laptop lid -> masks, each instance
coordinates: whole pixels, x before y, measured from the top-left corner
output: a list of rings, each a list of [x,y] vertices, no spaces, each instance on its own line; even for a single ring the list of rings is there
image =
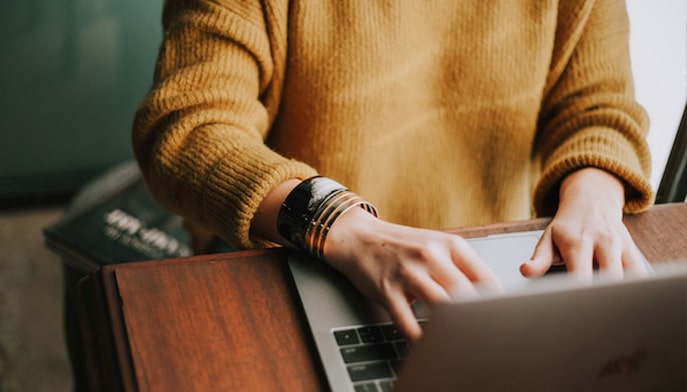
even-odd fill
[[[687,264],[655,269],[653,276],[612,282],[596,282],[592,285],[581,286],[561,277],[544,278],[542,287],[505,296],[439,305],[433,309],[432,318],[426,327],[423,338],[415,344],[401,367],[395,391],[433,390],[469,390],[492,391],[512,390],[547,391],[687,391],[687,322]]]

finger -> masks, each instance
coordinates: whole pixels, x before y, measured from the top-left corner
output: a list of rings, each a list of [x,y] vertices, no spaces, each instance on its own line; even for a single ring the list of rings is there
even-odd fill
[[[504,290],[501,282],[497,276],[481,259],[476,252],[466,241],[461,238],[455,239],[451,248],[451,258],[455,266],[462,272],[461,276],[463,276],[470,282],[477,283],[481,287],[491,290],[495,290],[501,292]],[[458,290],[461,286],[468,287],[473,287],[472,283],[468,285],[464,282],[459,282]]]
[[[443,288],[450,298],[455,298],[453,294],[462,293],[462,294],[469,293],[476,296],[475,288],[470,280],[457,264],[462,263],[455,263],[451,255],[460,244],[449,244],[449,246],[430,246],[425,248],[423,264],[427,270],[428,275],[423,274],[421,270],[416,271],[406,278],[408,282],[407,287],[418,295],[425,296],[421,291],[430,292],[439,290],[433,285],[437,284]],[[445,299],[434,297],[437,299],[430,300],[434,302],[444,301]],[[459,237],[457,237],[456,242],[465,242]],[[469,245],[466,250],[474,253]],[[477,260],[478,264],[482,264],[481,260]]]
[[[622,247],[618,241],[609,239],[605,241],[598,242],[594,251],[593,257],[598,263],[600,273],[609,278],[614,279],[621,279],[623,276],[622,253]]]
[[[576,238],[572,238],[568,236],[561,238],[557,244],[561,256],[565,262],[568,274],[584,282],[591,282],[593,275],[593,259],[594,249],[592,240],[587,236],[581,235]]]
[[[622,253],[621,260],[622,267],[628,275],[637,276],[645,276],[649,274],[649,270],[646,264],[646,262],[643,256],[628,234],[627,236],[630,242],[629,244]]]
[[[479,297],[478,287],[476,287],[466,278],[464,278],[464,281],[454,286],[450,293],[451,298],[454,300],[462,301],[474,299]],[[489,286],[488,290],[493,290],[493,288]]]
[[[527,262],[521,264],[520,269],[521,274],[526,277],[540,277],[546,273],[554,262],[556,255],[555,247],[552,239],[551,228],[547,228],[543,233],[539,240],[531,257]]]
[[[406,280],[405,288],[409,293],[413,297],[425,302],[431,303],[446,302],[450,300],[449,293],[447,289],[436,281],[430,276],[422,272],[415,274]]]
[[[449,292],[455,287],[466,282],[469,282],[463,273],[454,263],[447,248],[443,246],[426,247],[423,256],[425,266],[430,276]]]
[[[469,280],[468,277],[461,273],[459,273],[457,278],[452,286],[448,290],[450,298],[456,300],[466,300],[478,297],[478,287],[475,286],[482,284],[478,282],[474,283]],[[490,286],[486,288],[489,290],[494,290],[494,287]]]
[[[420,338],[422,331],[410,304],[406,299],[406,295],[400,291],[395,291],[389,294],[386,307],[391,317],[399,331],[410,341],[414,341]]]

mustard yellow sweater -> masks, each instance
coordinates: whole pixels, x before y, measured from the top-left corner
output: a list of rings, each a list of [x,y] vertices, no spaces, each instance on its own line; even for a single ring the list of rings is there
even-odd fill
[[[249,236],[250,222],[261,200],[273,186],[291,177],[306,178],[317,173],[333,178],[374,203],[385,220],[419,227],[440,228],[524,219],[555,212],[558,186],[563,176],[580,167],[595,166],[616,174],[626,182],[626,212],[637,212],[651,205],[654,197],[649,183],[650,159],[645,139],[648,123],[644,110],[635,102],[628,55],[628,22],[624,3],[619,0],[491,0],[487,1],[341,0],[167,0],[163,15],[164,35],[152,87],[136,115],[132,139],[136,156],[153,194],[170,209],[208,228],[240,248],[266,245]]]

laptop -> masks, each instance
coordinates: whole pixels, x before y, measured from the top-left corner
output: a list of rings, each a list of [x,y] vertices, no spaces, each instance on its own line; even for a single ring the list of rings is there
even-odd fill
[[[687,354],[687,267],[674,271],[657,271],[650,277],[611,282],[597,281],[585,287],[566,278],[564,274],[533,280],[521,277],[518,266],[530,257],[542,231],[533,231],[498,235],[468,240],[479,255],[503,281],[505,294],[443,304],[430,308],[418,303],[413,308],[424,330],[422,339],[410,347],[394,327],[386,311],[360,294],[345,277],[326,264],[300,253],[289,255],[289,266],[323,368],[332,391],[440,390],[620,390],[686,390]]]

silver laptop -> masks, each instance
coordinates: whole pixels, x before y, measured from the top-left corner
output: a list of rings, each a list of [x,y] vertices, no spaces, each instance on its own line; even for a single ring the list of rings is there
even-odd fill
[[[521,277],[518,266],[530,256],[542,232],[522,232],[468,240],[477,252],[502,280],[507,293],[496,297],[454,302],[429,309],[420,304],[415,307],[416,315],[424,324],[424,337],[411,348],[399,335],[385,311],[365,298],[340,274],[323,263],[300,254],[290,255],[289,264],[326,376],[333,391],[385,391],[395,386],[402,390],[582,390],[654,390],[657,385],[672,386],[685,391],[686,351],[687,273],[654,274],[651,278],[618,283],[597,281],[591,286],[580,287],[563,276],[532,280]]]

